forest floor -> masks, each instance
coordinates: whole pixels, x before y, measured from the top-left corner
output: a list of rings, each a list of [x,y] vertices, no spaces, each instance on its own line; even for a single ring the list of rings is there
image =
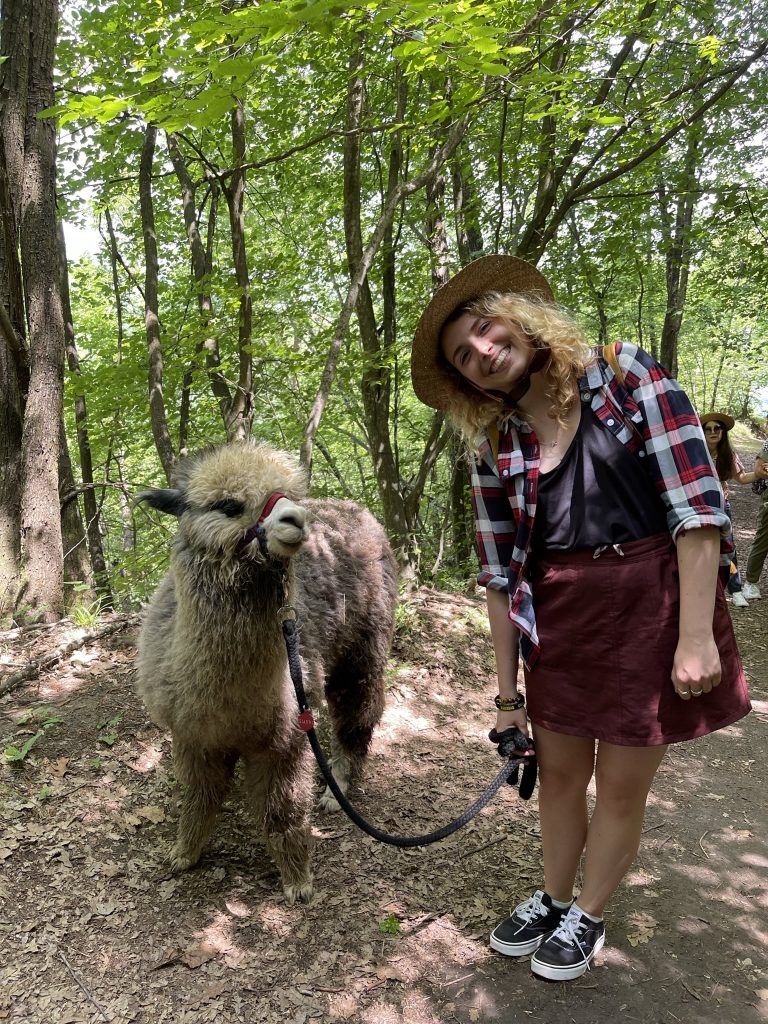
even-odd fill
[[[316,896],[310,906],[285,906],[277,876],[249,819],[242,793],[236,787],[198,868],[172,878],[163,860],[175,829],[178,801],[167,736],[151,725],[133,690],[136,625],[73,651],[49,671],[0,699],[0,746],[23,754],[25,741],[40,737],[15,764],[0,767],[0,833],[0,1021],[64,1024],[100,1022],[258,1024],[349,1021],[353,1024],[462,1024],[487,1021],[589,1024],[618,1018],[657,1024],[768,1021],[768,847],[766,828],[765,766],[768,754],[768,580],[763,576],[764,599],[732,613],[750,682],[755,710],[746,720],[703,740],[674,747],[662,766],[649,803],[639,856],[609,908],[606,945],[589,974],[570,984],[535,979],[525,959],[509,960],[489,950],[490,929],[541,882],[536,796],[527,804],[506,786],[469,825],[442,843],[410,851],[377,844],[341,815],[314,814]],[[351,794],[365,817],[390,833],[422,834],[453,819],[481,793],[501,765],[485,736],[491,724],[492,660],[482,600],[423,589],[404,608],[390,666],[387,708],[363,777]],[[0,635],[0,681],[33,658],[78,637],[72,624]],[[760,502],[747,487],[734,496],[739,550],[744,561]]]

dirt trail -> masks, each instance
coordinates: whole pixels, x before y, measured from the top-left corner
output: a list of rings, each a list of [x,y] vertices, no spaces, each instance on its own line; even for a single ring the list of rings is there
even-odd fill
[[[703,740],[675,747],[662,767],[650,802],[640,856],[609,910],[607,944],[592,972],[568,986],[535,980],[525,961],[510,961],[489,951],[487,933],[541,879],[536,800],[524,805],[508,787],[466,828],[438,846],[406,852],[374,843],[342,816],[314,816],[316,899],[309,907],[286,907],[280,898],[278,878],[253,830],[240,791],[234,791],[200,867],[179,878],[169,876],[163,859],[175,827],[178,797],[167,738],[149,724],[132,688],[135,633],[128,631],[77,651],[44,676],[0,700],[0,734],[5,748],[42,733],[17,770],[0,768],[3,811],[0,833],[0,1020],[45,1024],[115,1021],[151,1024],[349,1021],[355,1024],[604,1021],[760,1023],[768,1020],[768,851],[764,787],[768,696],[768,598],[733,613],[756,709],[744,722]],[[421,590],[403,616],[391,665],[386,715],[355,802],[370,820],[391,832],[423,833],[454,818],[487,784],[499,766],[485,736],[490,724],[491,654],[481,600]],[[71,626],[0,638],[0,670],[5,675],[71,634]],[[734,495],[739,548],[744,561],[759,503],[747,487]]]

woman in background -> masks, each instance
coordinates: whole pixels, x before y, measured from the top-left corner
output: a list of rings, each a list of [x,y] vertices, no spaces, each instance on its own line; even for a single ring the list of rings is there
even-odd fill
[[[710,412],[700,417],[710,455],[714,464],[724,492],[726,512],[732,523],[732,513],[729,497],[729,482],[733,481],[745,485],[766,477],[764,470],[746,471],[739,457],[731,446],[728,435],[736,422],[729,414],[720,412]],[[748,607],[748,601],[743,591],[742,581],[738,568],[736,551],[734,546],[727,589],[732,598],[732,606],[737,607]]]

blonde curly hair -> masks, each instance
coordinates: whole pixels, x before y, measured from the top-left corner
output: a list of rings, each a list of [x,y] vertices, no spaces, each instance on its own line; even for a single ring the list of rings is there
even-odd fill
[[[465,313],[497,319],[511,328],[518,327],[536,344],[549,347],[551,354],[548,370],[552,382],[545,392],[551,404],[553,418],[562,424],[576,399],[574,380],[583,373],[591,358],[590,347],[583,332],[565,310],[551,303],[512,293],[489,292],[454,311],[448,323]],[[485,430],[504,412],[514,411],[514,407],[501,406],[498,401],[486,397],[470,383],[446,360],[441,351],[438,357],[441,371],[451,379],[455,387],[446,408],[448,418],[464,437],[470,450],[475,448]]]

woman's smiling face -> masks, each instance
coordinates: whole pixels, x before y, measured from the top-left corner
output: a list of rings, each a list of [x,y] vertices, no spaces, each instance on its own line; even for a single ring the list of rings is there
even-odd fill
[[[442,332],[441,343],[442,352],[449,364],[459,371],[464,378],[481,390],[508,392],[524,376],[530,363],[533,349],[532,342],[522,329],[516,326],[508,327],[500,320],[470,312],[466,312],[448,324]]]

